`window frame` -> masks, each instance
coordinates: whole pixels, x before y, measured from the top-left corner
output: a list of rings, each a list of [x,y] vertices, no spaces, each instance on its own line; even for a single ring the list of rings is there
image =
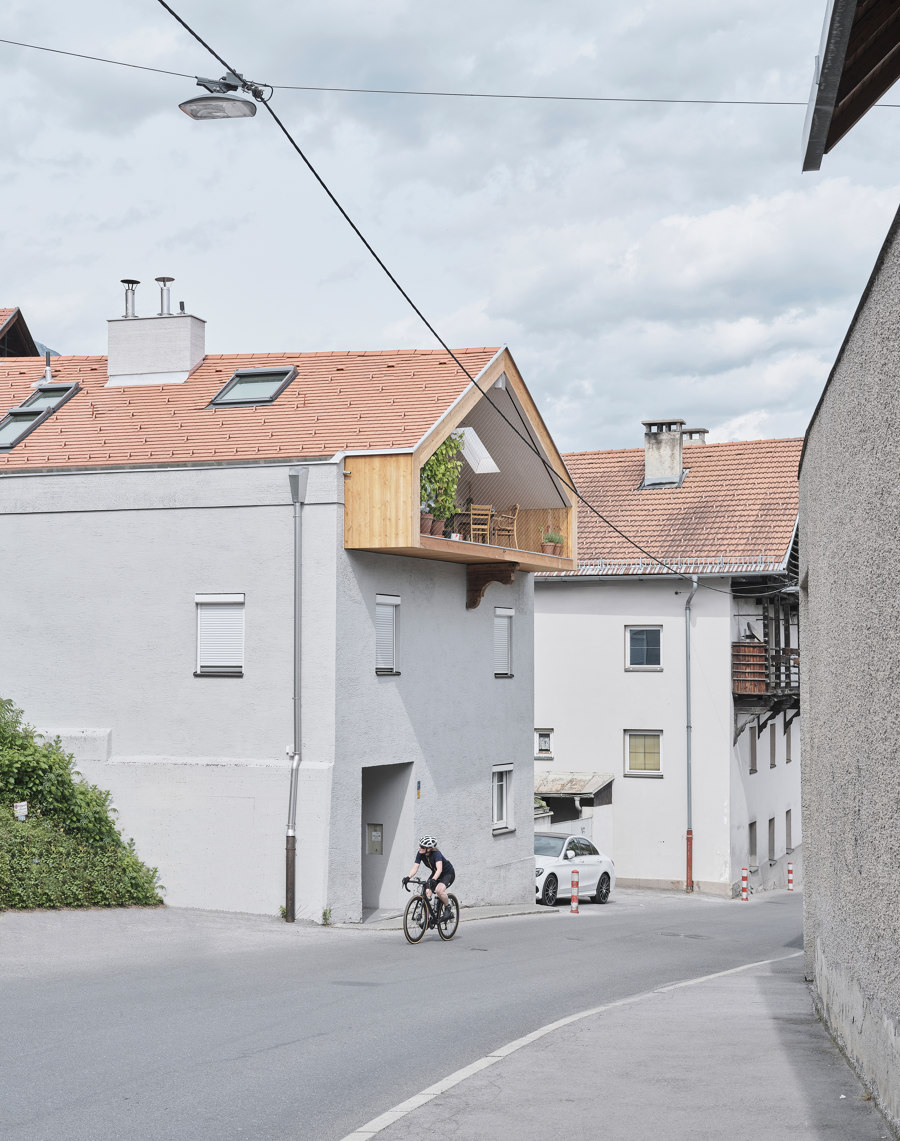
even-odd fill
[[[625,624],[625,662],[624,667],[627,672],[663,672],[663,651],[662,640],[663,624],[642,623],[640,624]],[[631,663],[631,636],[632,632],[641,630],[659,630],[659,653],[660,661],[658,665],[644,665]]]
[[[513,622],[516,609],[508,607],[500,607],[494,606],[492,633],[492,663],[494,667],[493,673],[494,679],[505,679],[514,677],[513,666],[514,639],[513,630]],[[498,619],[506,620],[506,658],[507,672],[498,672],[496,668],[498,663],[497,650]]]
[[[17,419],[26,421],[27,426],[10,443],[0,443],[0,453],[10,451],[41,425],[80,390],[80,384],[75,383],[51,381],[39,384],[24,403],[9,410],[0,420],[0,429]],[[55,389],[61,392],[60,398],[52,404],[45,407],[36,412],[32,406],[41,395]]]
[[[237,369],[212,399],[207,407],[211,408],[248,407],[273,403],[297,376],[297,366],[274,366],[255,369]],[[230,400],[224,399],[228,392],[238,386],[242,379],[276,374],[284,372],[283,379],[270,396]]]
[[[635,730],[624,730],[624,776],[642,779],[660,779],[664,776],[663,759],[663,730],[637,729]],[[634,769],[630,768],[630,740],[631,736],[640,737],[657,737],[659,742],[659,770]]]
[[[398,667],[398,619],[401,603],[401,595],[375,594],[375,670],[376,676],[401,676]],[[381,646],[379,635],[379,607],[390,607],[392,616],[391,625],[391,639],[390,666],[379,665],[379,657]]]
[[[494,834],[510,832],[515,830],[515,824],[512,794],[514,765],[510,763],[492,765],[491,778],[491,812],[492,830]],[[503,802],[504,811],[501,817],[497,810],[497,794],[498,784],[503,786]],[[504,779],[498,781],[499,776]]]
[[[553,758],[553,728],[535,728],[534,751],[535,758]],[[540,739],[545,736],[548,738],[548,745],[546,749],[540,748]]]
[[[196,616],[195,620],[196,640],[194,677],[243,677],[246,652],[246,597],[244,593],[221,594],[195,594],[194,601]],[[237,606],[241,607],[240,644],[240,665],[204,666],[201,660],[203,655],[202,628],[203,607]]]

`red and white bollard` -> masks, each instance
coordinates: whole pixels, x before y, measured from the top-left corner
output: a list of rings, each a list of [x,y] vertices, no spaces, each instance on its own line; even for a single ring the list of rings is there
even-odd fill
[[[571,900],[570,913],[579,913],[579,870],[573,869],[571,875]]]
[[[793,876],[793,866],[790,861],[787,866],[787,891],[794,891]]]
[[[749,897],[748,892],[748,867],[742,868],[741,885],[741,901],[748,901]]]

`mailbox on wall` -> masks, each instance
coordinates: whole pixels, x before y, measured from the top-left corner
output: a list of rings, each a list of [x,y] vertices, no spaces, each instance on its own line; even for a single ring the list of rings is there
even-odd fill
[[[366,825],[367,837],[367,844],[366,851],[368,855],[383,855],[383,824],[371,824]]]

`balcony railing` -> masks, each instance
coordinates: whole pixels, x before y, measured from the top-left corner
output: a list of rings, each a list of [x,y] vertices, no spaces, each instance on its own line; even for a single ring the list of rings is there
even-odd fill
[[[740,695],[794,693],[799,690],[799,650],[795,648],[772,650],[763,642],[745,640],[732,643],[732,666],[733,694]]]

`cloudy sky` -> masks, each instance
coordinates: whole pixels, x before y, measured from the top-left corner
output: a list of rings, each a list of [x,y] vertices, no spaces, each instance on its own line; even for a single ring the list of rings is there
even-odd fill
[[[277,90],[271,104],[357,224],[444,338],[453,346],[508,344],[563,451],[639,445],[643,418],[679,416],[720,440],[803,434],[900,197],[900,109],[876,108],[824,161],[822,173],[800,173],[804,107],[512,100]],[[360,244],[264,110],[253,120],[196,123],[178,111],[177,103],[200,92],[190,80],[0,44],[5,109],[0,184],[3,223],[1,304],[21,306],[35,338],[64,353],[105,353],[107,318],[122,315],[122,277],[139,278],[138,314],[155,313],[158,275],[174,276],[173,299],[207,320],[208,352],[433,347],[433,341]],[[235,69],[265,84],[623,98],[807,101],[826,0],[726,3],[719,0],[458,1],[442,6],[408,0],[334,0],[318,5],[180,0],[173,6]],[[223,69],[154,1],[6,0],[0,37],[193,75],[219,76]]]

